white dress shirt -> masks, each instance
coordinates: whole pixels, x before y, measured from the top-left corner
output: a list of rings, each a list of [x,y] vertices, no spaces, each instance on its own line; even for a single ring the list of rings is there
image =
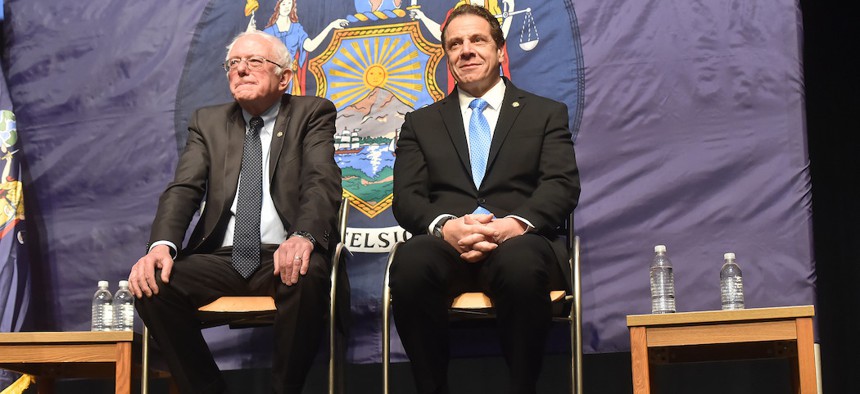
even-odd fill
[[[261,211],[261,244],[279,244],[286,239],[287,233],[275,208],[270,191],[271,190],[269,161],[271,155],[270,150],[274,127],[280,106],[280,100],[260,116],[265,124],[260,132],[263,157],[262,179],[263,197]],[[235,223],[235,215],[238,198],[237,192],[230,209],[230,215],[223,241],[222,246],[232,246]],[[243,110],[243,116],[247,126],[253,116]],[[246,134],[250,127],[246,126]],[[241,183],[241,175],[239,183]]]

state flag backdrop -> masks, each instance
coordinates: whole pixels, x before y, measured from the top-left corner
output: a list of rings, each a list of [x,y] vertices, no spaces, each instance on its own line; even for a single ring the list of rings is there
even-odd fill
[[[4,70],[0,66],[0,165],[2,169],[0,173],[0,332],[15,332],[25,330],[30,306],[31,284],[31,272],[25,245],[26,236],[22,179],[22,163],[21,140],[18,134],[16,120],[6,83]],[[20,376],[15,373],[0,369],[0,391]],[[3,13],[0,11],[0,23],[3,23]]]
[[[346,246],[353,252],[348,264],[352,293],[353,329],[349,344],[350,362],[379,362],[381,351],[381,293],[387,250],[408,237],[391,215],[393,150],[404,114],[440,99],[452,89],[438,30],[457,1],[166,0],[157,2],[12,0],[8,2],[4,62],[32,179],[25,187],[37,203],[27,209],[38,238],[46,301],[39,309],[49,324],[66,331],[89,327],[89,302],[97,280],[122,280],[144,249],[157,198],[170,179],[187,135],[187,117],[197,107],[231,100],[221,65],[229,39],[250,27],[268,31],[283,40],[296,58],[290,93],[328,97],[337,106],[336,160],[342,170],[343,192],[352,202]],[[584,340],[586,353],[629,350],[624,315],[649,313],[648,267],[655,244],[666,244],[675,266],[678,311],[719,309],[719,270],[724,252],[735,252],[743,269],[748,308],[815,303],[815,272],[811,252],[810,185],[805,137],[799,13],[795,0],[717,2],[592,0],[569,1],[487,0],[478,2],[498,16],[508,41],[502,72],[522,88],[567,103],[582,181],[582,197],[576,212],[576,229],[582,239]],[[269,365],[269,329],[231,330],[220,328],[205,333],[223,369]],[[403,359],[402,347],[394,343],[395,359]]]

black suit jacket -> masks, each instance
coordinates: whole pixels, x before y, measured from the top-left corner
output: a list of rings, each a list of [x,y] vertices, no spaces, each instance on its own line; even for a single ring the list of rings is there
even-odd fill
[[[194,214],[205,198],[206,206],[187,244],[180,254],[210,253],[221,245],[237,188],[246,127],[239,104],[234,103],[201,108],[195,112],[189,122],[189,133],[186,147],[179,160],[174,179],[161,196],[156,216],[151,229],[150,243],[160,240],[168,240],[180,246]],[[283,95],[274,128],[270,150],[270,192],[276,209],[287,233],[298,230],[310,232],[318,242],[317,250],[327,254],[340,238],[336,229],[337,211],[341,199],[340,170],[334,160],[335,107],[330,101],[315,97]]]
[[[568,255],[563,240],[559,239],[557,230],[577,204],[580,191],[579,175],[568,125],[567,105],[520,90],[505,78],[506,90],[490,149],[486,173],[480,190],[473,184],[466,133],[456,90],[439,102],[407,114],[398,141],[394,174],[393,212],[400,225],[413,234],[426,233],[430,223],[441,214],[465,215],[472,212],[480,204],[499,217],[517,215],[531,222],[537,232],[552,241],[560,262],[567,261]],[[563,272],[569,271],[565,262]]]

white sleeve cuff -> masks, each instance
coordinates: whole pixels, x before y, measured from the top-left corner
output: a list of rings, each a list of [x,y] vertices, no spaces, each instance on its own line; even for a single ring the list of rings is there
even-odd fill
[[[161,240],[163,241],[157,241],[151,244],[149,249],[148,252],[151,252],[154,247],[161,245],[167,245],[170,249],[171,256],[174,260],[177,256],[177,248],[175,244],[169,241]]]
[[[532,223],[525,219],[519,216],[515,215],[509,215],[505,217],[508,218],[513,218],[517,220],[526,225],[526,229],[524,233],[524,234],[535,230],[535,228],[532,224]]]
[[[428,229],[428,234],[433,234],[433,230],[438,222],[444,218],[448,218],[455,219],[456,217],[455,215],[447,214],[442,214],[438,216],[429,224]]]

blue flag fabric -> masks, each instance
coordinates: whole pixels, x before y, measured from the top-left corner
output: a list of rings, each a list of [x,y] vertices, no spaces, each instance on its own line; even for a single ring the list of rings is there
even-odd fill
[[[229,38],[250,27],[270,32],[282,39],[295,55],[296,68],[289,92],[327,97],[337,106],[336,160],[342,169],[344,193],[352,202],[346,245],[353,253],[347,265],[352,289],[353,329],[349,344],[350,362],[379,362],[381,349],[381,293],[386,254],[393,244],[408,237],[391,215],[393,149],[404,114],[440,99],[453,88],[440,42],[440,27],[457,1],[354,0],[292,1],[294,9],[273,0],[200,0],[121,3],[105,0],[61,4],[45,0],[8,2],[6,59],[9,85],[21,129],[26,133],[23,149],[33,179],[26,189],[37,203],[27,214],[36,218],[48,301],[40,310],[54,327],[65,330],[87,329],[89,301],[98,279],[117,283],[143,253],[158,196],[170,179],[187,134],[187,117],[197,107],[231,100],[221,65]],[[507,41],[502,72],[519,87],[567,103],[582,179],[582,197],[576,212],[576,228],[583,241],[584,342],[586,352],[624,351],[629,347],[624,315],[649,313],[648,268],[654,244],[666,244],[675,266],[678,311],[719,309],[718,275],[723,252],[734,251],[744,272],[748,308],[815,303],[815,272],[811,252],[810,186],[807,165],[800,56],[800,12],[793,0],[752,1],[734,5],[686,2],[487,0],[478,2],[499,16]],[[220,328],[206,331],[212,349],[223,369],[269,365],[270,339],[266,329],[234,330]],[[402,347],[394,343],[395,359],[403,359]]]
[[[16,121],[5,80],[5,74],[0,67],[0,164],[2,171],[0,178],[0,332],[10,332],[21,331],[24,326],[30,306],[31,283],[30,278],[30,267],[27,257],[25,241],[25,223],[21,163],[22,151]],[[15,380],[17,375],[0,369],[0,390]]]

